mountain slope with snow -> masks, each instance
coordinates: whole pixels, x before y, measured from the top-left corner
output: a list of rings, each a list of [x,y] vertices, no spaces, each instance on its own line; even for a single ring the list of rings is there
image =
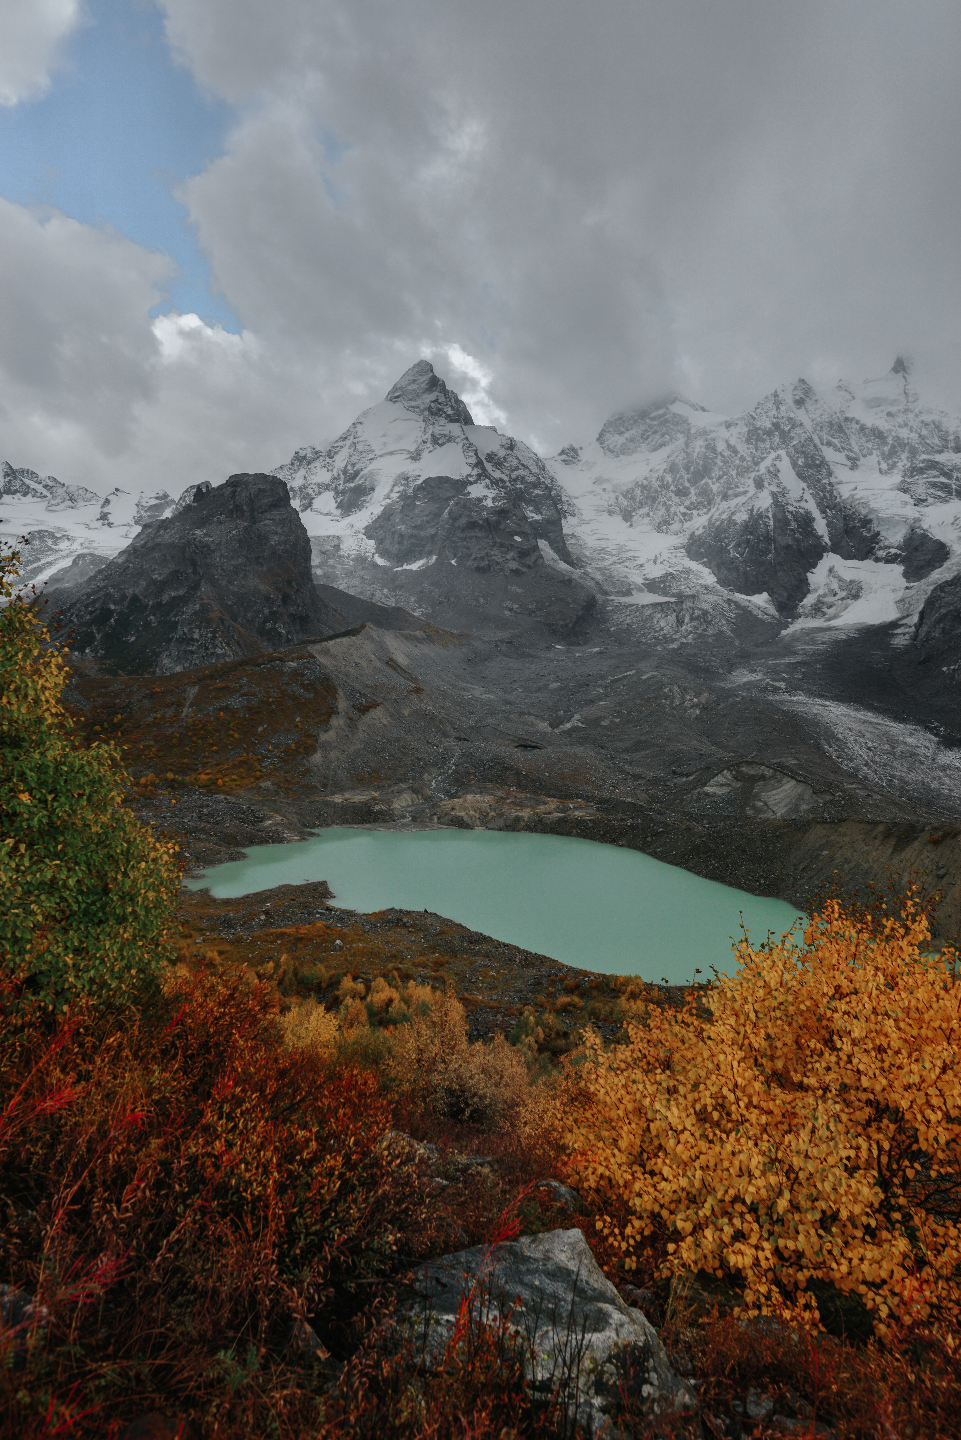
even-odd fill
[[[53,476],[41,477],[37,472],[3,462],[0,472],[0,536],[9,547],[28,540],[23,550],[23,574],[28,581],[52,590],[79,584],[127,545],[147,522],[174,514],[193,494],[196,486],[188,485],[176,502],[167,492],[125,491],[117,487],[104,497],[83,486],[65,484]]]
[[[400,604],[450,626],[510,629],[536,623],[564,633],[596,614],[616,631],[676,647],[723,638],[751,644],[786,630],[901,623],[905,640],[932,590],[961,570],[961,421],[925,405],[912,386],[909,367],[900,359],[886,376],[821,394],[804,380],[776,389],[739,417],[725,417],[675,395],[611,416],[590,445],[569,446],[547,462],[522,442],[474,422],[469,410],[425,361],[419,361],[329,445],[303,447],[272,473],[285,481],[311,539],[315,579],[386,604]],[[5,464],[0,479],[0,523],[7,540],[28,533],[27,577],[52,589],[81,583],[152,521],[176,513],[195,493],[190,484],[179,497],[116,489],[106,496]]]
[[[489,427],[475,425],[467,408],[424,361],[416,362],[393,386],[384,400],[366,410],[328,448],[305,447],[272,473],[285,480],[312,540],[317,578],[383,602],[406,605],[444,623],[512,629],[532,621],[566,632],[593,608],[593,591],[579,583],[564,533],[565,497],[549,468],[528,446]]]
[[[900,358],[885,377],[856,386],[841,384],[826,398],[804,380],[777,389],[743,415],[725,419],[673,394],[652,405],[611,416],[591,445],[567,447],[549,462],[574,511],[566,521],[572,551],[594,572],[611,577],[624,600],[660,590],[709,594],[713,585],[773,609],[787,625],[882,623],[916,615],[933,585],[956,570],[961,546],[961,421],[923,405],[910,383],[909,367]]]

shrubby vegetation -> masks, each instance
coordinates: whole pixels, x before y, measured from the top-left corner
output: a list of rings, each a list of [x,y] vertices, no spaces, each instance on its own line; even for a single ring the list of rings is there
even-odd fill
[[[737,1282],[745,1315],[774,1314],[817,1330],[823,1305],[848,1297],[867,1312],[882,1338],[893,1324],[936,1325],[952,1352],[961,1344],[961,996],[950,952],[933,961],[927,916],[912,893],[896,914],[883,910],[870,916],[832,900],[811,920],[802,950],[787,941],[756,950],[742,942],[738,975],[722,979],[705,999],[710,1012],[650,1010],[643,1024],[631,1025],[629,1043],[605,1051],[596,1038],[572,1082],[566,1131],[571,1173],[603,1212],[598,1224],[631,1269],[653,1267],[663,1274],[698,1272]]]
[[[311,998],[292,1008],[282,1019],[282,1029],[289,1045],[305,1047],[321,1055],[350,1057],[375,1063],[386,1082],[402,1092],[429,1095],[432,1111],[440,1118],[492,1130],[507,1125],[517,1137],[543,1133],[557,1094],[544,1085],[532,1085],[533,1047],[512,1046],[499,1034],[487,1045],[468,1042],[465,1009],[451,991],[376,977],[369,987],[346,976],[339,988],[340,1010],[330,1011]]]
[[[122,804],[127,781],[117,747],[103,741],[87,746],[79,744],[60,698],[68,677],[64,655],[51,641],[31,596],[18,590],[19,555],[0,553],[0,895],[0,961],[7,973],[20,973],[33,993],[55,1008],[82,994],[121,999],[160,971],[180,877],[170,847],[155,840]]]

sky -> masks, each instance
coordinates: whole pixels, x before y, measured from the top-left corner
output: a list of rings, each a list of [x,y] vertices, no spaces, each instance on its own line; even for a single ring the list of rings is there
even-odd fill
[[[799,374],[822,387],[884,373],[898,353],[911,355],[922,396],[961,410],[961,85],[961,5],[944,0],[498,0],[58,0],[0,0],[0,458],[97,489],[167,488],[281,464],[302,444],[326,444],[418,358],[427,357],[476,414],[546,453],[593,436],[610,412],[676,390],[715,411],[737,413]]]

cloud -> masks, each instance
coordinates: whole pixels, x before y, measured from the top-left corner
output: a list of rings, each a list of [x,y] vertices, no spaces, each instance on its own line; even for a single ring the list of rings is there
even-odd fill
[[[0,289],[0,398],[5,424],[26,438],[51,426],[71,432],[84,431],[95,445],[107,453],[121,452],[131,441],[134,407],[152,395],[152,368],[160,350],[147,321],[147,310],[161,298],[160,286],[174,272],[171,262],[111,231],[79,223],[58,212],[37,211],[0,199],[0,273],[8,280]]]
[[[778,7],[765,0],[529,0],[476,0],[465,6],[425,0],[160,0],[172,49],[204,89],[235,106],[236,120],[221,154],[178,188],[219,290],[243,327],[238,337],[176,313],[152,323],[148,312],[168,279],[162,258],[105,232],[54,217],[0,214],[29,278],[12,300],[13,329],[0,358],[7,374],[5,433],[17,437],[19,461],[92,484],[93,473],[167,485],[277,464],[301,444],[329,439],[424,354],[478,414],[545,450],[594,434],[612,409],[675,387],[714,409],[738,412],[775,385],[803,373],[822,383],[884,371],[899,350],[913,351],[922,390],[956,407],[961,362],[961,179],[957,141],[961,111],[954,61],[961,44],[961,9],[946,0],[818,0]]]
[[[960,361],[961,301],[956,255],[961,189],[956,143],[961,105],[952,65],[961,39],[961,11],[935,0],[906,8],[885,0],[816,0],[804,7],[772,7],[760,0],[665,0],[640,7],[631,0],[561,0],[522,6],[491,0],[453,8],[428,0],[310,3],[280,0],[268,10],[249,0],[164,0],[170,35],[199,80],[241,107],[243,116],[223,156],[181,191],[220,283],[244,321],[271,343],[334,365],[338,354],[368,357],[379,381],[396,354],[465,352],[484,368],[487,401],[519,431],[549,444],[596,427],[614,405],[676,386],[717,408],[737,409],[796,373],[875,370],[909,346],[949,394]]]
[[[51,72],[60,61],[63,42],[82,22],[81,0],[3,0],[0,16],[0,105],[11,106],[44,93],[51,84]]]
[[[197,316],[169,314],[152,321],[150,315],[175,269],[171,261],[108,229],[82,224],[54,211],[37,211],[0,199],[0,274],[17,282],[0,286],[0,457],[105,491],[118,484],[128,488],[181,488],[194,478],[220,482],[230,470],[273,467],[289,448],[291,436],[314,428],[306,422],[320,377],[307,373],[300,382],[266,355],[256,338],[205,325]]]

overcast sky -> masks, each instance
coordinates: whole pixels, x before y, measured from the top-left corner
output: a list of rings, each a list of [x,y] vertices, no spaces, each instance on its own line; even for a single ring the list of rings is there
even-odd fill
[[[278,464],[300,445],[328,441],[418,357],[427,356],[481,418],[548,451],[593,435],[611,410],[674,388],[713,409],[734,413],[800,373],[822,386],[884,372],[900,350],[913,355],[920,388],[939,403],[961,408],[961,4],[948,0],[324,0],[0,0],[0,458],[101,488],[167,487]]]

